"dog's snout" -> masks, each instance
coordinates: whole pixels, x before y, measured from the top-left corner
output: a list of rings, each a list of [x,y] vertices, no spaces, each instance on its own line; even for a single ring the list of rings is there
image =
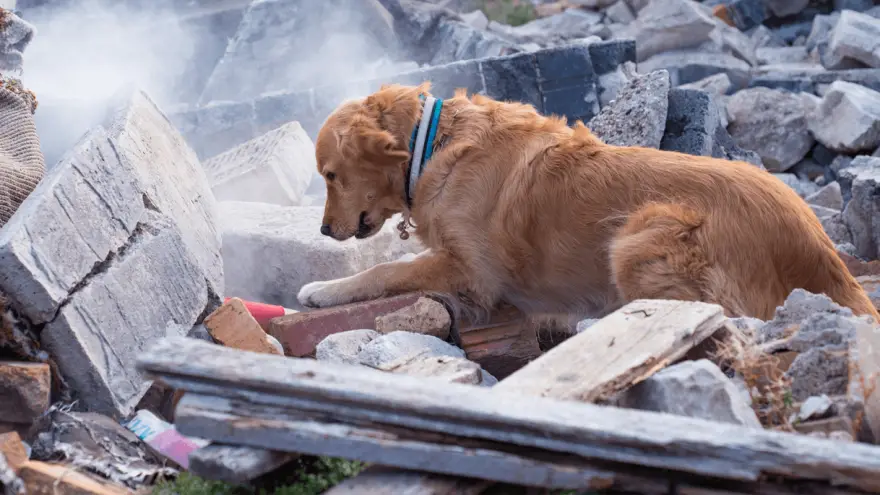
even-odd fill
[[[326,224],[324,224],[320,227],[320,231],[322,235],[326,236],[330,236],[331,234],[331,229],[330,225]]]

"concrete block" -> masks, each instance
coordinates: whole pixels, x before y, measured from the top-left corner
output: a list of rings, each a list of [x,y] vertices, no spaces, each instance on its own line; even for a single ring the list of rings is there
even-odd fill
[[[244,201],[270,203],[285,206],[301,206],[308,185],[317,172],[314,144],[298,122],[290,122],[246,143],[204,162],[204,167],[215,197],[221,201]]]

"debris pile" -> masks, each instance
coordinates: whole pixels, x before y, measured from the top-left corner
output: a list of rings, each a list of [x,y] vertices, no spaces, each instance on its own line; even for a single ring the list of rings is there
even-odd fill
[[[828,491],[880,493],[880,468],[880,328],[820,295],[794,290],[771,321],[725,317],[719,306],[697,302],[635,301],[617,311],[561,328],[500,305],[485,320],[456,313],[434,295],[412,294],[304,312],[295,297],[305,283],[351,275],[378,263],[414,257],[424,246],[396,236],[393,218],[378,235],[357,243],[339,243],[319,234],[325,186],[316,172],[313,139],[324,118],[345,98],[364,95],[389,82],[412,84],[430,80],[436,95],[449,98],[456,88],[531,104],[541,112],[583,121],[604,141],[751,162],[791,186],[810,204],[858,282],[880,303],[880,212],[875,198],[880,190],[880,7],[869,2],[636,0],[509,3],[537,18],[515,26],[504,24],[470,1],[312,0],[229,1],[218,7],[190,1],[186,16],[206,25],[202,48],[174,107],[161,105],[144,91],[130,88],[113,95],[86,129],[64,129],[78,138],[57,157],[40,154],[38,136],[62,127],[21,81],[24,52],[40,22],[53,14],[53,2],[20,1],[18,14],[0,9],[0,171],[0,296],[0,485],[9,493],[132,493],[188,471],[203,478],[256,486],[303,455],[328,455],[373,464],[326,493],[480,492],[497,482],[536,487],[656,493]],[[334,77],[334,67],[354,58],[360,78]],[[342,46],[357,52],[334,61]],[[328,62],[319,68],[303,52]]]

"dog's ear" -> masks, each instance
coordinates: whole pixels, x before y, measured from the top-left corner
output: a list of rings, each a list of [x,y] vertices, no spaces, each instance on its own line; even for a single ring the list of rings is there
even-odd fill
[[[336,130],[337,145],[344,156],[363,158],[369,163],[381,166],[395,165],[409,158],[409,154],[407,150],[399,146],[394,137],[391,133],[379,128],[375,123],[364,117],[358,116],[352,120],[351,124],[345,129]]]

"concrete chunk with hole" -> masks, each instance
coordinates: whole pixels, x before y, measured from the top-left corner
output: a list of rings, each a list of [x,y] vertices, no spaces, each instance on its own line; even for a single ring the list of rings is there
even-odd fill
[[[167,335],[167,328],[189,328],[219,304],[224,284],[213,198],[196,156],[162,113],[143,92],[123,94],[106,123],[91,130],[44,178],[0,233],[0,290],[8,296],[10,306],[19,311],[25,324],[43,326],[40,335],[43,347],[51,354],[74,395],[86,408],[113,416],[127,416],[150,385],[134,369],[134,360],[154,339]]]

